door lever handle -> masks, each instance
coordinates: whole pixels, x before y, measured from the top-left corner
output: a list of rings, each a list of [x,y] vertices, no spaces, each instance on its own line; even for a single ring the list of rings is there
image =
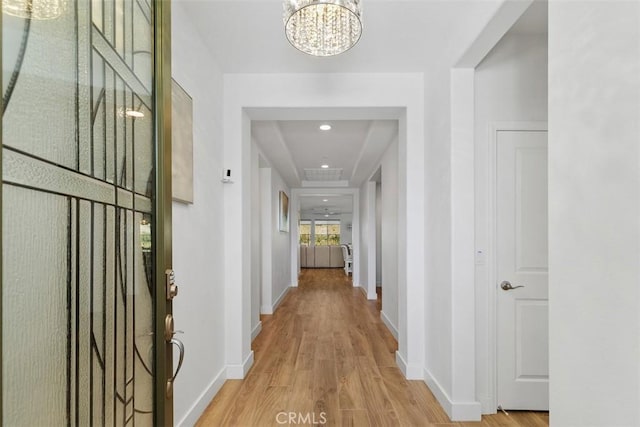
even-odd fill
[[[183,362],[185,349],[183,343],[179,340],[175,338],[170,339],[170,344],[178,346],[179,352],[179,359],[177,367],[172,377],[167,381],[166,388],[166,394],[168,398],[172,397],[173,393],[173,385],[176,378],[182,366]]]
[[[522,288],[526,286],[523,285],[513,286],[512,285],[509,281],[502,281],[500,285],[501,289],[506,291],[511,290],[518,288]]]

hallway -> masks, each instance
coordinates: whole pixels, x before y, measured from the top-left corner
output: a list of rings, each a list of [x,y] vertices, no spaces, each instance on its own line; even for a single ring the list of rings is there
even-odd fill
[[[511,413],[510,417],[500,414],[483,418],[483,423],[450,423],[445,413],[422,381],[406,381],[395,363],[396,341],[379,318],[379,302],[367,301],[360,290],[352,287],[351,280],[346,278],[342,269],[324,269],[320,270],[302,270],[298,288],[292,288],[273,316],[263,316],[263,330],[253,343],[255,362],[245,380],[228,380],[200,419],[197,426],[262,426],[295,425],[364,426],[515,426],[540,427],[548,425],[548,413]]]

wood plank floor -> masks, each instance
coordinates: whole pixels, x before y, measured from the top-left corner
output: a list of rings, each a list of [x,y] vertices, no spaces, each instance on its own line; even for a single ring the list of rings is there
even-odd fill
[[[395,363],[396,341],[379,318],[379,301],[368,301],[360,290],[354,288],[342,269],[304,269],[297,288],[292,288],[274,315],[262,317],[262,331],[252,344],[255,355],[254,365],[244,380],[229,380],[210,404],[196,426],[267,426],[290,425],[365,426],[453,426],[460,427],[483,426],[511,426],[534,427],[548,426],[548,413],[510,412],[510,416],[502,414],[487,416],[479,423],[452,423],[423,381],[406,381]]]

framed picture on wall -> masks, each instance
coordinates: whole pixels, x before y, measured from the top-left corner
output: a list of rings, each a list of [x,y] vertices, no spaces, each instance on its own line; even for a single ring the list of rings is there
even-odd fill
[[[172,195],[174,201],[190,204],[194,203],[193,184],[193,102],[191,97],[176,81],[172,79]]]
[[[279,191],[279,231],[284,232],[289,232],[289,199],[284,191]]]

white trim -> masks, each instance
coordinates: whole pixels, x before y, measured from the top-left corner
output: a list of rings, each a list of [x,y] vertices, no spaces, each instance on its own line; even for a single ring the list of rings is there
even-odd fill
[[[452,408],[452,412],[450,416],[452,421],[481,421],[482,417],[481,405],[480,402],[454,402]]]
[[[484,415],[493,415],[497,414],[497,405],[494,404],[495,399],[491,396],[492,397],[482,396],[478,396],[478,399],[481,406],[481,413]]]
[[[258,321],[257,325],[253,328],[252,333],[252,342],[258,336],[262,329],[262,322],[260,321]]]
[[[481,407],[479,402],[453,402],[444,389],[439,383],[426,368],[424,371],[424,380],[427,386],[431,391],[447,414],[451,421],[481,421]]]
[[[383,311],[380,312],[380,317],[384,324],[385,324],[396,340],[398,339],[398,332],[397,328]]]
[[[226,369],[227,375],[227,379],[244,379],[249,370],[253,364],[254,360],[254,352],[250,351],[249,355],[245,359],[242,365],[227,365]]]
[[[436,399],[450,418],[451,418],[453,403],[444,389],[439,383],[431,374],[427,369],[424,369],[424,380],[427,386],[436,398]]]
[[[366,207],[367,225],[366,229],[367,239],[367,250],[366,259],[367,281],[366,285],[368,294],[375,294],[376,292],[376,237],[376,187],[377,183],[374,181],[366,181]]]
[[[220,391],[226,380],[226,370],[224,367],[214,378],[213,380],[205,389],[196,400],[195,402],[189,409],[185,415],[177,424],[178,427],[195,425],[198,420],[214,397]]]
[[[431,391],[440,405],[444,410],[451,421],[480,421],[482,418],[481,410],[479,402],[453,402],[445,390],[426,368],[424,371],[424,381]]]
[[[422,367],[415,365],[411,365],[407,363],[405,358],[398,349],[396,352],[396,363],[403,374],[407,380],[423,380]]]
[[[476,400],[476,370],[475,271],[474,253],[475,231],[475,221],[474,104],[474,70],[458,68],[451,71],[451,139],[450,210],[451,214],[450,235],[451,240],[450,251],[451,263],[450,267],[451,281],[451,380],[449,391],[453,399],[467,401]]]
[[[488,321],[487,336],[478,338],[487,340],[489,349],[487,361],[487,376],[489,383],[485,385],[488,395],[481,398],[483,413],[488,414],[495,413],[498,404],[497,393],[497,322],[496,313],[497,305],[496,301],[497,295],[495,283],[497,279],[497,257],[496,252],[497,214],[495,189],[497,184],[496,163],[497,141],[497,133],[501,131],[547,131],[548,127],[546,122],[530,121],[511,121],[507,122],[492,122],[488,127],[488,139],[487,174],[488,178],[487,193],[487,235],[486,250],[488,277],[486,287],[488,304],[486,308],[486,313]]]
[[[281,294],[275,301],[272,307],[272,313],[274,313],[277,309],[291,288],[292,287],[286,287]]]
[[[261,314],[267,315],[271,315],[274,314],[278,307],[281,303],[284,298],[291,288],[292,287],[297,287],[297,282],[295,286],[293,285],[284,289],[284,290],[281,294],[275,301],[273,304],[265,304],[261,306]]]
[[[353,286],[356,287],[363,293],[363,294],[367,300],[377,300],[377,294],[374,293],[373,295],[368,293],[366,288],[360,284],[356,285]]]
[[[401,371],[405,377],[406,379],[407,375],[407,364],[404,358],[400,353],[399,351],[396,351],[396,363]]]
[[[503,1],[495,12],[492,18],[486,25],[478,36],[456,63],[454,68],[476,68],[529,7],[533,2],[533,0],[520,0],[518,1]]]

